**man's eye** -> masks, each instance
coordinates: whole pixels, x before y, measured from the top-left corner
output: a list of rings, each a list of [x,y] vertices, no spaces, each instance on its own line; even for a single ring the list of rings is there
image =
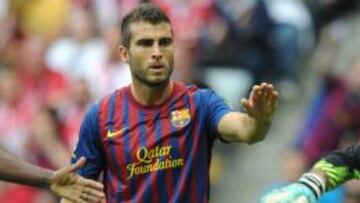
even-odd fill
[[[139,42],[138,40],[138,45],[146,47],[151,47],[153,43],[153,41],[151,40],[140,40]]]
[[[161,39],[159,43],[160,46],[167,46],[171,45],[172,41],[172,39],[170,38],[163,38],[165,39]]]

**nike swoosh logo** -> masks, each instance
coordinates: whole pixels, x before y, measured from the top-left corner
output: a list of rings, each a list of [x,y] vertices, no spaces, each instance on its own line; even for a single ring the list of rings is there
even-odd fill
[[[127,127],[125,127],[117,131],[112,132],[109,130],[108,129],[107,136],[108,138],[112,138],[117,136],[121,134],[126,130],[129,128]]]

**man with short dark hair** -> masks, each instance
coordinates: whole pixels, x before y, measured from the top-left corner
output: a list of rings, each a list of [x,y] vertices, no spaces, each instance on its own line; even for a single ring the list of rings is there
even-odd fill
[[[124,17],[121,27],[122,37],[119,52],[122,59],[130,65],[132,84],[128,86],[117,90],[93,105],[85,117],[80,132],[78,144],[74,154],[73,163],[79,156],[85,156],[88,161],[86,166],[79,170],[80,174],[86,177],[97,179],[100,173],[104,171],[104,182],[106,186],[107,202],[152,202],[156,203],[175,202],[208,202],[209,196],[209,171],[213,142],[218,139],[228,142],[239,142],[254,143],[263,140],[270,127],[271,118],[276,109],[277,103],[277,93],[272,85],[264,83],[253,87],[249,99],[243,99],[242,103],[247,113],[233,112],[216,93],[207,89],[200,89],[193,85],[188,85],[170,80],[174,62],[174,52],[173,31],[170,21],[164,12],[158,7],[152,4],[141,4]]]

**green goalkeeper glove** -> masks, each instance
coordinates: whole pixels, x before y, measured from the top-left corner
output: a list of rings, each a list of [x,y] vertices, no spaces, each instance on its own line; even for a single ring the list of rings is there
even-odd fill
[[[312,173],[307,173],[300,178],[298,182],[289,185],[279,189],[275,189],[261,198],[260,202],[263,203],[316,203],[318,198],[325,192],[325,184],[323,180],[317,175]]]

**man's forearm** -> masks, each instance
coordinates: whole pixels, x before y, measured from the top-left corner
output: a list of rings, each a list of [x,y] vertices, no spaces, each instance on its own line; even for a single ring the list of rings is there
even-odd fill
[[[6,181],[24,184],[31,186],[45,188],[49,186],[50,178],[53,173],[51,170],[44,169],[28,163],[12,155],[4,150],[5,149],[0,148],[0,179]]]
[[[219,127],[219,131],[223,138],[228,141],[233,142],[239,142],[254,143],[259,141],[263,139],[269,130],[271,123],[271,119],[262,120],[260,119],[256,119],[248,115],[249,114],[235,112],[231,112],[226,115],[220,120]]]

